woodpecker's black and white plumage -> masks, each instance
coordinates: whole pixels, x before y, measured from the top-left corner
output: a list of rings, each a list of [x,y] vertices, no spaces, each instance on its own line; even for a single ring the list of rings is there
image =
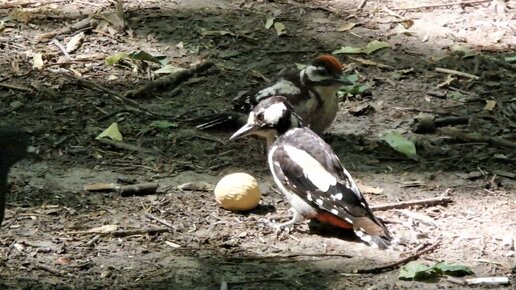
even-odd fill
[[[29,136],[24,132],[20,130],[6,127],[0,127],[0,226],[4,217],[7,188],[7,179],[10,168],[17,162],[28,155]]]
[[[375,245],[383,249],[389,245],[391,237],[386,227],[371,211],[364,197],[348,172],[342,165],[331,147],[308,127],[303,126],[302,122],[286,98],[279,96],[274,96],[264,100],[257,105],[249,115],[247,123],[231,136],[230,140],[247,135],[253,134],[267,138],[269,144],[268,161],[275,183],[285,195],[294,214],[292,220],[278,226],[288,226],[300,222],[304,219],[314,219],[346,229],[353,229],[357,236],[370,245]]]
[[[278,95],[284,96],[293,106],[298,114],[313,131],[319,134],[323,133],[332,123],[338,110],[338,101],[337,92],[343,85],[352,84],[342,76],[342,64],[334,56],[328,55],[322,55],[315,58],[311,63],[301,70],[288,71],[280,73],[279,77],[272,85],[257,92],[244,94],[238,97],[233,100],[234,111],[247,115],[258,103],[267,98]],[[239,119],[233,114],[222,116],[211,121],[198,126],[198,128],[208,128],[219,124],[228,119]]]

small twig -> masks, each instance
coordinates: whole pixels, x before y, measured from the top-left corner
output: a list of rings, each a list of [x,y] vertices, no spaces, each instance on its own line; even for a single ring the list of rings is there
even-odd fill
[[[441,127],[452,125],[468,124],[471,116],[448,116],[444,117],[436,118],[436,116],[431,114],[420,114],[414,118],[414,122],[412,126],[412,131],[416,133],[431,133],[435,132],[436,128]]]
[[[39,41],[43,41],[51,39],[59,35],[71,33],[75,31],[84,29],[90,26],[94,27],[98,24],[98,20],[93,19],[89,17],[71,25],[52,32],[42,34],[36,37]]]
[[[102,143],[110,145],[120,149],[131,151],[136,151],[136,152],[152,154],[156,155],[160,155],[162,153],[157,150],[142,147],[124,142],[118,141],[114,141],[110,139],[106,138],[102,138],[98,140],[98,141]]]
[[[93,247],[95,244],[96,243],[100,240],[101,236],[102,235],[96,235],[87,242],[85,244],[86,247]]]
[[[445,204],[452,202],[452,198],[445,196],[431,198],[419,200],[413,200],[405,201],[394,203],[382,204],[370,207],[372,211],[381,211],[393,209],[402,209],[407,208],[413,206],[429,206]]]
[[[29,88],[21,86],[13,85],[12,84],[0,83],[0,87],[2,87],[14,90],[29,92],[33,92],[33,90]]]
[[[70,235],[96,235],[105,236],[110,235],[116,237],[121,237],[135,235],[140,235],[154,233],[170,232],[170,228],[166,227],[150,227],[152,228],[135,229],[125,230],[107,231],[109,232],[97,231],[78,231],[68,232],[65,234]]]
[[[68,2],[68,0],[47,0],[45,1],[25,1],[23,2],[19,1],[15,1],[12,3],[3,3],[0,5],[0,9],[20,8],[33,7],[38,7],[55,3]]]
[[[146,216],[151,219],[156,221],[170,228],[175,229],[176,229],[176,227],[167,221],[163,219],[159,218],[154,215],[150,213],[146,213]]]
[[[34,262],[33,264],[35,268],[43,270],[53,274],[57,276],[61,276],[63,274],[59,270],[48,265],[38,262]]]
[[[210,68],[215,64],[211,61],[207,61],[189,69],[182,70],[174,74],[169,75],[155,80],[147,83],[133,90],[130,90],[123,94],[123,98],[139,98],[145,95],[152,94],[153,91],[161,87],[167,87],[173,85],[179,85],[180,83],[185,81],[193,75],[197,73],[205,71]]]
[[[74,79],[86,87],[90,88],[91,89],[102,91],[106,93],[114,98],[118,101],[131,104],[131,105],[135,107],[135,110],[141,109],[139,103],[131,99],[129,99],[123,96],[117,92],[107,88],[101,85],[89,80],[82,78],[70,73],[65,73],[64,75]]]
[[[357,6],[357,10],[362,10],[366,4],[367,2],[367,0],[361,0],[359,4]]]
[[[468,78],[476,80],[477,80],[481,77],[479,77],[475,75],[463,72],[460,71],[443,68],[438,67],[434,69],[436,70],[435,71],[444,73],[451,74]]]
[[[247,260],[258,260],[279,259],[285,259],[301,257],[337,257],[352,258],[352,256],[348,254],[335,254],[313,253],[295,253],[297,254],[279,255],[268,255],[264,256],[248,257],[247,256],[241,257],[229,257],[228,260],[246,261]]]
[[[127,185],[123,186],[115,183],[98,183],[86,185],[84,188],[86,191],[93,192],[106,192],[115,191],[123,197],[132,196],[139,196],[155,194],[159,185],[158,183],[146,182],[148,183],[143,183]]]
[[[359,269],[355,272],[358,274],[373,273],[379,273],[394,269],[406,263],[414,260],[419,258],[419,257],[432,251],[437,248],[440,244],[441,243],[441,239],[439,239],[431,245],[420,251],[418,251],[414,254],[400,260],[381,266],[365,269]]]
[[[438,132],[447,135],[464,141],[483,142],[491,144],[502,147],[507,147],[511,148],[516,149],[516,143],[512,141],[498,137],[494,137],[484,136],[476,134],[465,133],[455,129],[447,127],[448,128],[442,128],[438,129]]]
[[[429,8],[443,7],[448,6],[465,5],[469,5],[480,4],[492,1],[490,0],[475,0],[471,1],[463,1],[448,3],[444,3],[430,4],[418,6],[409,7],[403,8],[405,7],[393,8],[391,9],[393,10],[415,10]]]

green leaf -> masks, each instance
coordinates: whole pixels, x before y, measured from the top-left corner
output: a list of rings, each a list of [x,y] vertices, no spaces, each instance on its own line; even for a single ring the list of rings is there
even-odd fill
[[[348,22],[341,26],[342,27],[337,28],[337,31],[342,32],[350,30],[358,24],[352,22]]]
[[[177,73],[181,71],[186,70],[185,68],[177,67],[176,67],[172,65],[168,64],[155,71],[154,72],[154,73],[159,74],[170,74]]]
[[[507,62],[515,62],[516,60],[516,55],[514,56],[506,57],[503,59]]]
[[[452,51],[460,53],[462,56],[462,58],[466,58],[471,57],[477,55],[477,53],[469,48],[458,45],[453,45],[451,48]]]
[[[265,28],[267,29],[271,28],[274,23],[275,17],[272,15],[267,15],[266,19]]]
[[[354,47],[346,46],[345,47],[341,47],[341,48],[336,50],[331,53],[333,54],[358,54],[363,53],[363,49],[358,47]]]
[[[473,271],[467,266],[459,264],[450,264],[446,262],[441,262],[436,264],[433,268],[445,275],[456,276],[464,276],[473,274]]]
[[[345,78],[346,79],[353,83],[356,83],[357,82],[359,77],[358,74],[349,74],[351,75],[346,75]]]
[[[170,122],[166,120],[155,120],[148,126],[152,128],[165,129],[170,128],[174,128],[178,127],[178,124],[176,123]]]
[[[461,93],[457,91],[452,91],[447,94],[447,98],[448,97],[451,99],[456,100],[460,100],[464,99],[465,96]]]
[[[416,261],[412,261],[405,265],[406,266],[401,267],[400,272],[397,279],[405,280],[428,281],[435,281],[439,276],[433,267],[420,263]]]
[[[162,65],[164,65],[163,60],[167,59],[166,58],[165,56],[154,56],[144,51],[140,50],[138,51],[136,51],[129,53],[128,57],[131,59],[136,60],[153,62]]]
[[[279,22],[275,22],[274,25],[273,25],[276,31],[278,37],[279,36],[286,35],[287,33],[285,25]]]
[[[409,140],[403,136],[399,133],[394,131],[390,131],[392,132],[387,133],[382,136],[382,139],[388,143],[393,149],[403,154],[409,158],[414,159],[416,160],[417,158],[416,148],[413,142]]]
[[[377,51],[381,49],[390,47],[390,44],[385,42],[374,40],[372,42],[368,43],[366,47],[363,52],[367,54],[370,54]]]
[[[95,138],[98,140],[107,137],[115,141],[121,141],[124,139],[123,138],[119,130],[118,125],[115,121],[114,123],[113,123]]]
[[[128,57],[128,53],[124,52],[120,52],[110,56],[105,59],[106,64],[112,66],[127,58]]]

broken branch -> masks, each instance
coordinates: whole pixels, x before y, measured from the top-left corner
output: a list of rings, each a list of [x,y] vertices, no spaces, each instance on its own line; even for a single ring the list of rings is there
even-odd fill
[[[88,17],[78,22],[71,25],[52,32],[42,34],[36,37],[38,41],[45,41],[53,38],[59,35],[72,33],[72,32],[87,28],[88,27],[93,27],[97,26],[98,22],[97,20]]]
[[[371,268],[367,269],[359,269],[355,272],[358,274],[373,273],[379,273],[394,269],[404,264],[414,260],[425,254],[430,252],[437,248],[440,244],[441,243],[441,239],[440,239],[435,242],[429,246],[419,251],[414,254],[395,262],[390,263],[385,265]]]
[[[448,6],[465,5],[469,5],[480,4],[492,1],[490,0],[475,0],[471,1],[461,1],[449,3],[444,3],[430,4],[417,6],[409,7],[403,8],[405,7],[396,8],[392,8],[392,10],[415,10],[429,8],[443,7]]]
[[[516,143],[506,139],[499,137],[494,137],[479,135],[480,134],[465,133],[453,128],[439,128],[438,132],[452,137],[458,139],[465,141],[482,142],[488,143],[496,146],[503,147],[507,147],[511,148],[516,149]]]
[[[202,72],[212,67],[215,63],[208,61],[188,69],[182,70],[174,74],[169,75],[155,80],[147,83],[143,85],[136,89],[127,91],[123,96],[125,98],[140,98],[145,95],[151,94],[155,90],[161,87],[168,87],[172,85],[177,85],[186,80],[196,73]]]
[[[436,70],[435,71],[444,73],[451,74],[468,78],[476,80],[477,80],[481,77],[479,77],[475,75],[463,72],[460,71],[443,68],[438,67],[434,69]]]
[[[431,198],[419,200],[412,200],[399,202],[395,203],[381,204],[376,206],[372,206],[370,210],[377,211],[382,211],[392,209],[402,209],[407,208],[413,206],[426,206],[441,205],[446,204],[452,202],[452,198],[445,196]]]

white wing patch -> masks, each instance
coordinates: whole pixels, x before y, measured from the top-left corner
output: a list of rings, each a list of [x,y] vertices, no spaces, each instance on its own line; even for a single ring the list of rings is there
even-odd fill
[[[273,162],[273,157],[275,152],[278,148],[278,146],[271,146],[268,156],[268,161],[273,178],[276,184],[280,189],[283,193],[290,204],[292,208],[293,208],[301,215],[306,218],[311,218],[317,214],[317,211],[309,204],[301,198],[294,193],[287,189],[280,179],[278,177],[274,168],[275,165],[280,163]]]
[[[292,95],[299,94],[301,93],[300,88],[299,88],[293,83],[289,81],[285,80],[280,80],[280,81],[276,83],[272,86],[266,88],[258,92],[256,96],[256,100],[259,102],[262,99],[266,97],[277,95]]]
[[[284,146],[285,151],[293,161],[297,163],[301,167],[306,178],[320,190],[323,192],[327,192],[331,186],[335,186],[337,182],[337,178],[327,171],[318,161],[305,151],[289,145]]]

